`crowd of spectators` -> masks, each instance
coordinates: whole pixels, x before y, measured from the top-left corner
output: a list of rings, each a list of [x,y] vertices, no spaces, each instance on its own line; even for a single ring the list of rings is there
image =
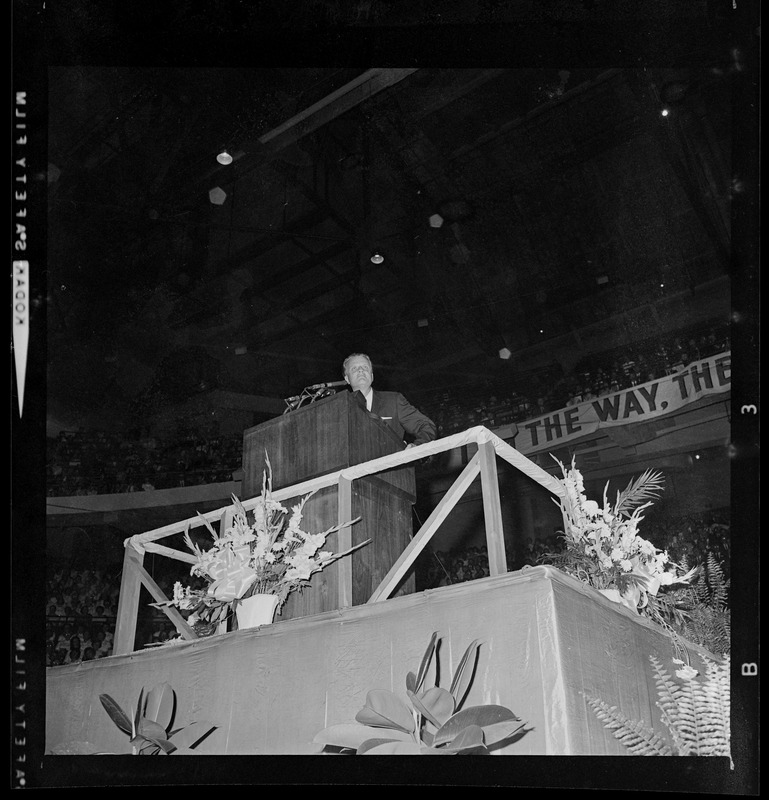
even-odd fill
[[[555,374],[550,370],[531,380],[526,396],[516,392],[504,392],[491,389],[479,395],[454,389],[442,392],[435,398],[418,404],[435,422],[442,437],[479,425],[492,428],[514,423],[518,424],[548,413],[607,395],[678,372],[691,363],[729,350],[730,342],[728,325],[684,328],[667,338],[658,336],[637,342],[632,346],[611,349],[584,359],[567,375]]]
[[[175,434],[165,439],[156,436],[122,435],[100,431],[61,431],[57,438],[48,440],[47,467],[47,496],[91,495],[153,490],[234,480],[233,471],[239,469],[242,455],[242,434],[225,436],[206,432]]]
[[[122,567],[118,566],[112,570],[56,566],[48,571],[46,586],[48,598],[46,613],[46,666],[55,666],[102,658],[112,654],[117,615]],[[137,624],[137,647],[151,646],[177,636],[176,630],[164,612],[151,606],[151,598],[142,591]],[[167,597],[172,597],[175,576],[160,573],[151,568],[151,575]],[[186,583],[193,584],[183,567]]]
[[[461,546],[450,551],[428,551],[423,561],[424,565],[417,588],[421,590],[454,584],[489,576],[488,550],[485,544]],[[524,566],[537,566],[539,557],[548,552],[558,552],[562,547],[562,541],[553,534],[545,538],[528,537],[520,548],[516,548],[512,542],[506,542],[506,561],[508,571],[518,571]]]
[[[46,664],[50,666],[100,658],[111,654],[119,593],[120,576],[101,569],[75,569],[60,567],[49,573],[47,581],[46,632]]]
[[[709,554],[714,555],[722,568],[726,579],[730,578],[730,513],[728,508],[671,518],[664,517],[645,520],[643,535],[657,547],[668,552],[669,557],[674,563],[690,567],[706,563]]]
[[[62,431],[59,436],[48,440],[47,467],[47,490],[49,496],[62,496],[142,491],[229,481],[242,467],[242,434],[222,435],[215,429],[180,430],[166,437],[134,433],[126,435],[101,431]],[[418,400],[419,407],[436,422],[441,437],[479,425],[494,429],[513,423],[519,423],[565,407],[608,394],[676,372],[691,362],[729,350],[728,326],[682,330],[668,339],[658,337],[637,343],[633,348],[621,348],[590,356],[567,376],[541,375],[542,391],[528,397],[516,392],[490,390],[478,396],[454,390],[443,392],[425,401]]]
[[[730,538],[729,509],[723,509],[684,516],[660,517],[654,522],[646,519],[641,535],[653,543],[658,549],[667,550],[671,562],[688,567],[705,564],[710,554],[716,557],[728,581],[730,573]],[[489,576],[487,547],[483,544],[458,547],[448,552],[427,551],[418,588],[422,590],[459,583]],[[556,531],[543,538],[528,537],[518,550],[513,543],[506,542],[507,569],[516,572],[526,566],[535,566],[544,562],[540,560],[542,556],[562,552],[564,548],[563,537]]]

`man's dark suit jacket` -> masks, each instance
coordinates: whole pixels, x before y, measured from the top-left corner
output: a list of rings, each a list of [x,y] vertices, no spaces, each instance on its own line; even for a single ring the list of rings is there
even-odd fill
[[[437,428],[435,423],[417,409],[399,392],[373,390],[372,413],[381,418],[395,433],[403,441],[406,431],[414,437],[414,444],[418,445],[437,439]],[[366,408],[365,396],[359,391],[355,391],[356,399]]]

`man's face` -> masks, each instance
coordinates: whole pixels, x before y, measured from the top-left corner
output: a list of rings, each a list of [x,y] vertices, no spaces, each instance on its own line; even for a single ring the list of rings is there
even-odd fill
[[[373,370],[368,360],[363,357],[354,357],[348,364],[345,374],[345,379],[353,390],[360,390],[363,394],[367,394],[373,382]]]

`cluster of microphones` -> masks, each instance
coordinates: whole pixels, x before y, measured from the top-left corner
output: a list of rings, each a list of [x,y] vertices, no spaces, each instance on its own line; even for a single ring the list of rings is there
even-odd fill
[[[343,380],[315,384],[311,386],[304,388],[300,394],[292,397],[285,398],[286,408],[283,413],[287,413],[296,409],[303,405],[314,402],[320,398],[335,394],[337,388],[346,386],[347,382]]]

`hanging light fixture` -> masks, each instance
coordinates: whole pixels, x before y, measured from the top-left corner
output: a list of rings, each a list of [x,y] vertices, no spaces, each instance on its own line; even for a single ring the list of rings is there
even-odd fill
[[[374,250],[370,258],[370,261],[375,264],[380,264],[384,262],[384,257],[379,250]]]
[[[233,159],[226,149],[223,149],[217,156],[217,160],[220,164],[224,165],[228,165],[232,163]]]
[[[227,195],[221,188],[217,186],[209,191],[209,198],[211,203],[215,205],[223,205],[226,199]]]

